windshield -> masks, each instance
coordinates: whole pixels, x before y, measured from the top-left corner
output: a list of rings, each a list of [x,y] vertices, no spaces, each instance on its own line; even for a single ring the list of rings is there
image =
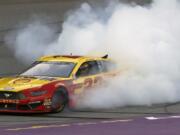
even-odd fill
[[[63,78],[69,77],[72,71],[75,66],[75,63],[69,62],[40,62],[33,65],[33,66],[23,73],[20,75],[25,76],[41,76],[58,77],[65,77]]]

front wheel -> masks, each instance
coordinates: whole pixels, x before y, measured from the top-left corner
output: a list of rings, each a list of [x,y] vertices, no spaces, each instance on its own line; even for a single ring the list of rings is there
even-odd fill
[[[68,101],[68,96],[67,92],[64,88],[60,88],[54,92],[52,99],[52,105],[51,106],[53,114],[54,113],[62,112],[64,109]]]

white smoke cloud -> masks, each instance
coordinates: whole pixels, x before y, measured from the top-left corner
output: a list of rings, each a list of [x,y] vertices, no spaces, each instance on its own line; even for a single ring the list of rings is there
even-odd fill
[[[69,54],[71,53],[81,55],[100,55],[108,53],[121,67],[128,67],[129,71],[124,73],[112,80],[114,81],[109,80],[109,86],[105,88],[100,88],[86,93],[79,106],[82,106],[96,108],[104,108],[128,105],[149,105],[157,103],[172,102],[180,101],[180,37],[180,3],[175,0],[155,0],[151,5],[144,7],[137,5],[125,5],[121,3],[114,3],[101,10],[95,10],[86,3],[82,4],[80,8],[69,16],[63,24],[62,31],[56,40],[52,42],[51,38],[55,36],[54,31],[48,27],[39,23],[31,24],[24,29],[17,32],[14,42],[13,47],[12,47],[17,57],[22,59],[25,61],[30,61],[40,56],[48,54]],[[11,40],[8,36],[7,41],[12,44]]]
[[[46,48],[51,42],[53,38],[54,36],[55,38],[55,33],[54,29],[49,28],[48,26],[37,21],[27,25],[26,27],[14,32],[10,33],[6,36],[5,40],[9,48],[13,50],[15,56],[19,59],[27,64],[27,63],[31,62],[40,56],[42,56],[43,55]]]

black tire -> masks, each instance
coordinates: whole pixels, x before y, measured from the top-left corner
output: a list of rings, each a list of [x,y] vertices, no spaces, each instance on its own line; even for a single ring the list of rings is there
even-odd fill
[[[53,113],[55,113],[62,112],[67,104],[68,102],[68,95],[66,89],[62,87],[62,88],[57,89],[54,93],[52,98],[52,102],[51,107]]]

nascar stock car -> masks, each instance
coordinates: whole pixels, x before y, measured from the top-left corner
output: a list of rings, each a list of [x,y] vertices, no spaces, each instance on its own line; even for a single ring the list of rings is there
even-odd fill
[[[81,94],[83,91],[88,89],[101,83],[105,76],[114,76],[115,74],[113,69],[115,64],[107,56],[101,57],[89,57],[85,56],[63,55],[58,55],[54,56],[48,56],[42,57],[35,62],[24,72],[18,75],[5,77],[0,78],[0,112],[18,112],[22,113],[51,112],[61,112],[67,104],[70,108],[71,107],[75,106],[76,102],[72,97],[75,95]]]

